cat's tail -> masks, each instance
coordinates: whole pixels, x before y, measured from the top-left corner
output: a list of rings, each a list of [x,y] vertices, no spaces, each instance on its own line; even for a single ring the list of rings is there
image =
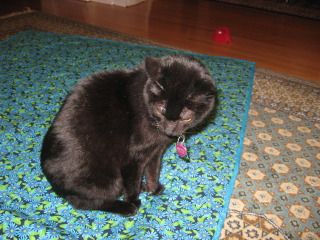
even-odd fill
[[[123,215],[124,216],[131,216],[136,214],[138,209],[137,206],[132,203],[127,202],[119,200],[112,200],[92,199],[88,199],[73,195],[67,195],[69,196],[65,196],[65,197],[75,208],[85,210],[96,210],[109,212]]]

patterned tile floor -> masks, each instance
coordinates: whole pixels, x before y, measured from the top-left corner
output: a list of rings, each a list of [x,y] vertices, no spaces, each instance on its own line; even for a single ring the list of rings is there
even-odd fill
[[[243,157],[233,196],[230,205],[230,210],[220,239],[263,239],[268,240],[291,239],[315,240],[320,238],[320,116],[320,88],[306,85],[294,79],[264,70],[257,69],[252,104],[248,124]],[[32,28],[39,30],[82,35],[145,43],[149,42],[101,29],[38,13],[32,13],[5,19],[0,21],[0,39],[4,38],[19,31]]]
[[[230,206],[231,210],[220,239],[234,239],[231,237],[237,237],[241,239],[319,239],[320,223],[320,213],[319,209],[320,201],[320,151],[320,124],[296,117],[289,114],[256,104],[252,104],[250,112],[247,133],[244,144],[245,144],[240,171]],[[272,226],[263,216],[272,221],[278,227]]]

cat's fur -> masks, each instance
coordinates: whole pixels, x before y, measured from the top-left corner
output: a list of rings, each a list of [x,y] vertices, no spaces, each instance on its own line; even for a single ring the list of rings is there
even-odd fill
[[[203,64],[191,57],[177,56],[169,56],[160,58],[154,58],[148,57],[142,65],[132,70],[97,73],[79,82],[68,96],[44,138],[41,155],[41,166],[45,175],[56,193],[66,199],[76,208],[107,211],[127,215],[135,214],[141,203],[139,199],[139,191],[147,191],[156,194],[161,194],[164,188],[159,182],[162,155],[167,146],[180,135],[202,123],[214,107],[216,98],[216,89],[213,81]],[[144,175],[147,182],[141,183]],[[124,195],[124,200],[119,200],[120,195]]]

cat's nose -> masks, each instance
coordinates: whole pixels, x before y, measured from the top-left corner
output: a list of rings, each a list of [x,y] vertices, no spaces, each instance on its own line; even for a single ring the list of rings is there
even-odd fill
[[[178,136],[182,134],[182,130],[180,125],[179,127],[179,123],[175,121],[167,121],[165,125],[165,133],[169,136]]]

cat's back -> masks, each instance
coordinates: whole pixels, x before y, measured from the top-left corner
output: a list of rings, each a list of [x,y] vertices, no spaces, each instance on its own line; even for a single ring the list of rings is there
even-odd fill
[[[137,82],[141,81],[141,77],[136,76],[140,74],[136,71],[132,70],[133,71],[122,71],[104,72],[98,73],[80,81],[74,88],[67,98],[57,118],[57,122],[59,122],[65,126],[72,125],[74,129],[78,129],[79,134],[80,133],[92,135],[95,133],[111,132],[118,133],[124,133],[129,131],[131,120],[134,116],[136,97],[137,99],[142,91],[143,90],[138,88],[134,89],[133,85],[140,84]]]
[[[90,107],[103,107],[104,109],[116,106],[118,107],[122,104],[126,104],[130,93],[129,90],[132,78],[134,78],[135,73],[127,71],[116,71],[112,72],[103,72],[97,73],[79,82],[75,87],[70,98],[74,97],[84,104],[83,106],[90,104]]]
[[[120,159],[125,158],[127,150],[124,146],[128,146],[129,137],[134,127],[132,121],[134,110],[132,104],[132,84],[142,78],[136,77],[137,73],[133,71],[115,71],[98,73],[80,81],[66,98],[59,112],[53,122],[43,141],[41,156],[42,168],[50,180],[52,177],[63,179],[71,172],[76,173],[72,175],[75,178],[80,176],[82,171],[92,171],[93,168],[97,173],[103,164],[112,164]],[[84,162],[88,166],[83,170]],[[103,160],[99,161],[98,155]],[[61,166],[69,166],[68,168]]]

